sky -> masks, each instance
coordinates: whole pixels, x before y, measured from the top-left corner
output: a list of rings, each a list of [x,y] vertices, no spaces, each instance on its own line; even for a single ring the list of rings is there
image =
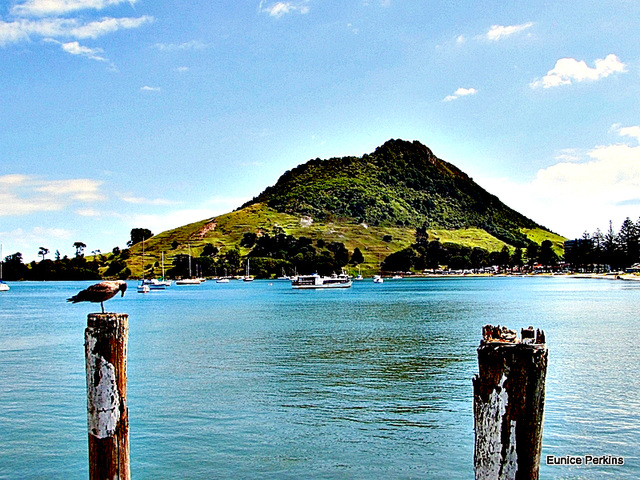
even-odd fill
[[[132,228],[148,228],[154,233],[229,212],[276,182],[282,173],[310,159],[364,155],[391,138],[421,141],[439,157],[457,166],[504,203],[569,239],[613,225],[616,231],[625,218],[640,219],[640,6],[639,0],[497,2],[400,0],[181,1],[115,0],[0,0],[0,238],[5,256],[21,251],[26,262],[37,259],[40,246],[72,257],[75,241],[87,244],[87,253],[125,247]]]

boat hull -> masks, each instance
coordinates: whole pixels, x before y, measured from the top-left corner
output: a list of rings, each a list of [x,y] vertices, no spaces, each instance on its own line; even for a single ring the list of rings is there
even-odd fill
[[[315,275],[300,276],[292,280],[292,288],[297,289],[316,289],[339,288],[348,288],[352,286],[352,281],[348,276],[344,275],[339,276],[335,275],[330,277],[324,277],[314,274]]]

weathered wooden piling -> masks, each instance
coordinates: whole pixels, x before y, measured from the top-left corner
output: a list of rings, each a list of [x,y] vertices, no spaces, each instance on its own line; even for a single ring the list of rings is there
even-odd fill
[[[130,480],[129,439],[128,411],[126,397],[127,375],[128,315],[115,313],[89,313],[85,337],[85,351],[87,386],[88,429],[89,445],[89,480],[109,479]]]
[[[478,351],[479,374],[473,377],[475,443],[474,464],[476,480],[529,480],[538,479],[542,440],[544,400],[548,352],[543,331],[530,328],[521,330],[521,339],[517,339],[517,333],[504,327],[487,325],[483,329],[483,336]]]

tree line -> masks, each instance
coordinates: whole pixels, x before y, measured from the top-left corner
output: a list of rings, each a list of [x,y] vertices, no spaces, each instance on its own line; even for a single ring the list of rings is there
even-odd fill
[[[592,235],[585,231],[582,237],[566,243],[565,261],[570,264],[573,270],[585,272],[601,272],[610,270],[619,271],[630,267],[634,264],[640,262],[640,219],[635,223],[628,216],[622,223],[619,231],[615,232],[611,220],[608,229],[603,233],[599,228]]]
[[[560,258],[553,250],[552,242],[546,240],[539,244],[530,241],[525,248],[504,246],[499,252],[429,239],[426,226],[416,228],[415,241],[411,246],[386,256],[379,267],[384,272],[436,271],[443,266],[453,270],[479,270],[497,265],[502,271],[528,271],[535,267],[549,270],[556,269],[563,260],[573,271],[594,272],[625,269],[640,261],[640,219],[635,223],[627,217],[617,233],[611,221],[605,234],[599,229],[592,234],[585,232],[581,238],[566,242],[565,258]],[[247,231],[237,246],[222,252],[212,244],[206,244],[197,258],[182,254],[174,255],[172,264],[166,273],[169,278],[189,277],[189,262],[192,269],[191,274],[206,277],[243,274],[249,260],[252,275],[258,278],[269,278],[282,275],[318,273],[322,275],[337,273],[349,265],[356,266],[365,262],[364,254],[357,248],[351,253],[343,243],[287,235],[281,227],[276,227],[271,233],[259,235]],[[114,248],[110,255],[104,255],[97,249],[89,261],[84,257],[85,243],[76,242],[72,245],[76,251],[74,257],[61,256],[59,250],[54,253],[54,260],[46,258],[50,251],[41,246],[37,254],[43,259],[25,264],[21,252],[4,257],[3,274],[5,280],[89,280],[107,278],[128,279],[133,274],[126,263],[130,256],[129,249]],[[151,230],[138,228],[132,230],[127,246],[131,246],[153,236]],[[157,263],[147,266],[146,272],[154,276]],[[243,256],[239,248],[249,249],[249,253]],[[384,241],[390,243],[393,238],[385,236]],[[172,248],[177,248],[177,242],[173,242]]]
[[[531,241],[526,248],[516,247],[512,252],[506,244],[500,251],[491,251],[478,247],[467,247],[448,242],[442,243],[438,240],[430,240],[425,227],[419,227],[416,231],[415,243],[404,249],[387,256],[381,264],[381,270],[387,272],[407,272],[413,270],[423,271],[428,270],[435,272],[444,266],[451,270],[470,270],[477,271],[496,266],[502,271],[517,271],[532,270],[536,264],[543,269],[552,270],[558,266],[560,259],[554,251],[552,241],[544,240],[540,245]]]

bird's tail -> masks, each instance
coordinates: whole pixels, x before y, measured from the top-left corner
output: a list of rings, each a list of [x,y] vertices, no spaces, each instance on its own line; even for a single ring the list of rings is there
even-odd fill
[[[77,303],[78,299],[77,301],[77,296],[73,296],[69,298],[66,301],[68,302]]]

